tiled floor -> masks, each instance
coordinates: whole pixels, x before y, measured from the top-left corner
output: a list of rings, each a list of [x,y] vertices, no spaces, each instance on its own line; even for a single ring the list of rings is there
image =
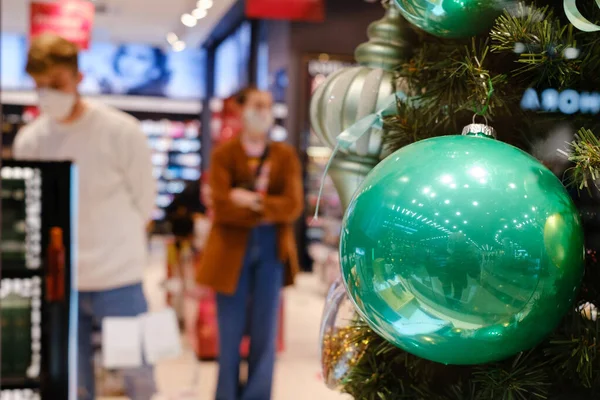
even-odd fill
[[[324,299],[324,295],[315,278],[311,275],[302,275],[295,288],[286,289],[286,318],[285,322],[286,340],[286,351],[280,356],[277,364],[273,400],[339,400],[348,398],[325,388],[320,376],[318,341],[320,316]],[[180,359],[165,362],[159,365],[156,372],[158,385],[163,396],[162,400],[190,400],[194,399],[213,400],[218,366],[214,362],[197,363],[192,352],[188,350]],[[159,285],[164,276],[164,257],[158,242],[154,249],[151,261],[146,274],[145,286],[151,309],[159,309],[165,305],[165,296]],[[99,400],[123,400],[125,399],[105,398]]]

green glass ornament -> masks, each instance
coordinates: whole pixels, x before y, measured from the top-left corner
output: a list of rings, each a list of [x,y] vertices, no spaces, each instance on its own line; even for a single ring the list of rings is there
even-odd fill
[[[436,137],[404,147],[381,162],[362,182],[345,215],[340,248],[342,271],[347,290],[361,315],[378,334],[401,348],[422,358],[446,364],[469,365],[501,360],[534,346],[550,334],[573,303],[582,278],[584,257],[583,233],[577,209],[559,180],[544,166],[525,152],[482,134]],[[485,131],[472,124],[466,131]]]
[[[446,38],[463,38],[477,35],[491,28],[495,19],[501,14],[508,3],[504,0],[395,0],[402,14],[406,20],[421,29],[435,36]]]

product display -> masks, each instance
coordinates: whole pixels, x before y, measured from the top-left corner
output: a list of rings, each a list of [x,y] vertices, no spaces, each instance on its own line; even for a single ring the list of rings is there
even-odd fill
[[[313,262],[313,274],[320,278],[322,291],[325,295],[333,283],[341,277],[340,271],[339,254],[339,236],[341,224],[341,219],[340,224],[336,225],[335,237],[338,244],[338,246],[336,247],[317,241],[309,245],[308,252]]]
[[[166,215],[166,210],[177,194],[181,193],[190,182],[196,181],[201,177],[200,134],[200,122],[195,115],[182,115],[160,114],[141,112],[130,112],[141,121],[140,126],[147,136],[152,152],[153,173],[157,181],[158,193],[153,218],[157,220],[163,220]],[[36,108],[13,105],[3,105],[2,142],[2,158],[12,158],[12,146],[19,130],[26,124],[38,116],[39,112]],[[25,234],[20,228],[18,216],[10,214],[4,214],[2,222],[5,226],[14,225],[11,229],[5,229],[8,235],[16,235],[14,241],[3,241],[2,256],[3,262],[12,258],[19,257],[23,249],[18,249],[19,235]],[[18,187],[12,188],[12,182],[7,182],[2,189],[3,201],[14,201],[10,198],[16,196],[16,202],[20,193]]]
[[[40,303],[41,291],[39,278],[34,279],[3,279],[0,286],[1,300],[2,347],[1,351],[2,377],[6,379],[18,379],[22,377],[33,379],[38,379],[40,357],[39,348],[37,351],[35,365],[32,358],[33,333],[37,334],[36,342],[39,346],[40,338]],[[33,309],[33,302],[36,306],[35,313]],[[36,321],[35,328],[33,323],[34,319]]]
[[[577,209],[561,183],[546,167],[522,151],[486,136],[492,131],[484,125],[470,125],[465,136],[444,136],[418,142],[403,148],[382,161],[367,177],[360,187],[346,214],[341,239],[341,265],[348,291],[364,318],[377,333],[403,349],[420,357],[446,364],[475,364],[501,360],[534,346],[552,332],[573,303],[582,278],[584,255],[583,233]]]
[[[19,130],[27,123],[32,121],[37,114],[37,109],[30,107],[25,107],[17,105],[12,105],[2,104],[2,157],[7,159],[12,158],[12,145]]]
[[[27,236],[26,221],[27,214],[24,200],[25,194],[25,181],[20,179],[10,179],[3,176],[2,183],[2,229],[3,235],[2,239],[1,256],[2,266],[5,268],[18,268],[18,266],[24,266],[26,255],[26,247],[25,245]]]
[[[310,136],[311,145],[308,152],[308,162],[306,166],[306,206],[305,217],[306,231],[305,235],[308,254],[312,262],[312,271],[320,277],[323,292],[327,291],[331,284],[339,275],[339,262],[336,262],[339,245],[339,240],[343,211],[339,196],[331,179],[328,176],[320,199],[318,219],[314,218],[317,205],[320,184],[327,162],[327,157],[332,153],[328,148],[316,146],[317,138],[312,132]]]
[[[312,227],[320,232],[308,236],[313,240],[325,241],[333,246],[337,246],[337,239],[326,240],[327,233],[322,231],[323,224],[327,224],[330,220],[340,226],[343,213],[339,197],[331,179],[326,180],[320,202],[318,221],[312,221],[316,209],[321,179],[327,162],[327,158],[332,153],[326,148],[322,148],[313,147],[309,149],[309,162],[307,166],[307,179],[306,183],[307,189],[306,197],[307,203],[307,209],[306,214],[308,222]]]
[[[41,400],[40,392],[35,390],[29,389],[24,389],[22,390],[0,390],[0,400]]]
[[[76,335],[76,315],[75,303],[71,301],[71,222],[74,196],[72,192],[74,168],[67,162],[18,162],[2,159],[2,212],[3,222],[1,228],[2,265],[3,269],[0,283],[1,351],[0,400],[76,399],[70,390],[75,378],[70,363],[72,357]]]
[[[1,259],[3,268],[14,273],[23,273],[23,270],[39,270],[42,266],[40,225],[41,217],[41,209],[39,205],[41,201],[41,170],[33,168],[15,168],[7,167],[2,169],[1,175],[2,179],[2,222]]]
[[[325,295],[331,284],[336,277],[330,278],[336,271],[339,276],[339,269],[328,265],[327,261],[330,253],[338,253],[339,237],[343,212],[339,196],[331,178],[327,176],[320,199],[318,219],[314,218],[318,200],[321,183],[326,165],[331,154],[331,149],[323,145],[314,130],[309,127],[310,117],[308,111],[305,115],[306,123],[306,134],[303,140],[306,148],[305,177],[305,206],[303,234],[299,239],[299,253],[303,259],[301,264],[309,266],[313,273],[320,277],[321,291]],[[351,64],[341,58],[331,57],[325,60],[315,57],[307,60],[305,66],[307,81],[305,83],[306,93],[311,95],[328,76]],[[308,96],[305,100],[308,107],[309,100]]]
[[[509,3],[504,0],[477,0],[455,1],[413,0],[394,0],[406,20],[421,29],[433,35],[445,38],[465,38],[479,34],[491,28],[496,17],[500,15]]]
[[[158,192],[156,203],[157,207],[153,216],[155,220],[161,220],[165,218],[166,209],[170,206],[176,195],[184,191],[189,183],[200,179],[201,158],[200,153],[200,122],[196,120],[177,121],[165,119],[158,120],[142,119],[141,125],[149,140],[149,144],[152,150],[152,159],[154,170],[154,176],[157,180]]]

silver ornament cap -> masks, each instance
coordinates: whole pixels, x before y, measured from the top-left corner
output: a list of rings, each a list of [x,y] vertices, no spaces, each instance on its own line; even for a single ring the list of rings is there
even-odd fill
[[[498,137],[494,128],[486,124],[473,123],[464,127],[462,133],[463,136],[478,136],[487,137],[495,139]]]

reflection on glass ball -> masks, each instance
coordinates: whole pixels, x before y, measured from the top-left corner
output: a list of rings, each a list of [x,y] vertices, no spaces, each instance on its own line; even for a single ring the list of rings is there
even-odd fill
[[[363,182],[346,212],[341,240],[341,266],[348,292],[363,317],[376,332],[399,347],[420,357],[447,364],[477,364],[503,359],[535,345],[552,332],[571,305],[581,282],[584,254],[583,234],[577,210],[560,181],[538,161],[522,151],[498,141],[483,137],[445,136],[422,141],[403,148],[382,161]]]
[[[353,367],[357,365],[363,355],[368,343],[356,340],[357,335],[360,335],[360,328],[353,324],[357,318],[356,311],[347,295],[342,279],[338,279],[331,287],[328,294],[321,323],[320,339],[322,374],[326,385],[332,389],[338,389],[342,384],[344,380],[350,373]]]

